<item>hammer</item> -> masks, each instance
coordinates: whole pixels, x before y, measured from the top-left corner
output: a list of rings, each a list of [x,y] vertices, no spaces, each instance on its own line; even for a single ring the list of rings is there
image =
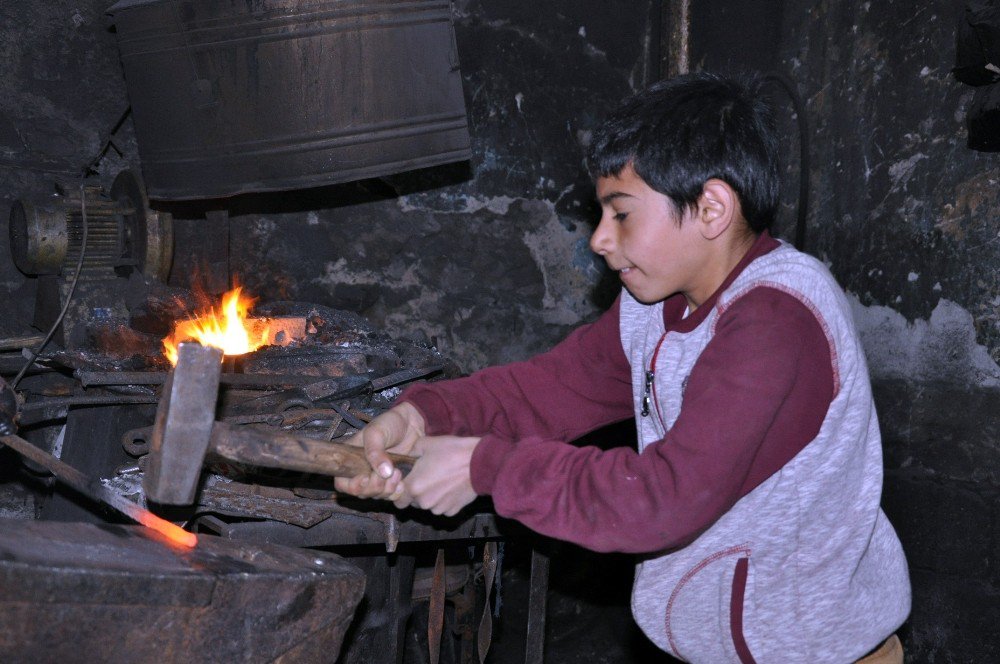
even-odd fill
[[[189,505],[194,503],[202,467],[207,455],[243,464],[337,477],[352,477],[373,472],[362,448],[339,443],[326,442],[306,437],[267,431],[214,421],[222,363],[222,350],[186,341],[179,345],[177,365],[168,374],[152,428],[149,461],[143,480],[144,491],[150,500],[167,505]],[[408,456],[389,454],[393,462],[406,476],[416,459]]]

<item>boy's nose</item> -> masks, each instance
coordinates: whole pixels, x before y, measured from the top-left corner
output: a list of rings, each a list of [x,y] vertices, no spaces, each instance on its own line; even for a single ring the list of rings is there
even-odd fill
[[[612,249],[614,244],[613,232],[607,215],[603,215],[590,240],[590,247],[593,252],[602,256],[606,256]]]

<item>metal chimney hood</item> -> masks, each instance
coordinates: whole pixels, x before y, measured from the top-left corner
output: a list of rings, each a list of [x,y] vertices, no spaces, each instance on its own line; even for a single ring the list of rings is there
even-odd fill
[[[243,193],[288,190],[345,182],[470,159],[470,141],[449,1],[396,2],[385,0],[124,0],[111,7],[132,111],[145,184],[151,199],[172,200],[221,198]]]

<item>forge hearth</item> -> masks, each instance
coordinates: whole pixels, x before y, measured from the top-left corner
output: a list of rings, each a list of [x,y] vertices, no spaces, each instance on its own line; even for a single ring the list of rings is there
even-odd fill
[[[282,463],[270,466],[260,457],[197,456],[195,492],[181,500],[145,489],[150,478],[160,478],[151,448],[159,433],[158,412],[173,394],[177,372],[167,338],[173,337],[178,323],[217,304],[216,296],[233,287],[229,212],[211,203],[199,232],[199,267],[186,284],[204,288],[196,291],[162,282],[163,274],[155,268],[172,264],[172,214],[152,211],[143,184],[127,170],[116,181],[130,183],[129,197],[115,196],[120,187],[83,189],[76,199],[64,188],[52,205],[25,205],[19,249],[27,260],[45,255],[44,228],[64,229],[68,241],[57,265],[31,260],[21,262],[37,271],[34,328],[52,331],[50,344],[25,343],[31,357],[0,356],[4,373],[18,374],[13,382],[21,399],[18,434],[123,497],[211,540],[327,549],[342,556],[364,573],[365,596],[345,638],[341,664],[401,664],[404,650],[418,647],[423,662],[440,644],[441,662],[470,664],[489,649],[494,600],[501,603],[492,586],[500,583],[502,524],[493,515],[488,501],[478,501],[454,518],[435,517],[417,510],[398,510],[383,501],[366,501],[337,495],[327,468],[288,464],[286,454],[271,456]],[[357,314],[312,303],[277,301],[257,305],[245,323],[255,350],[223,359],[222,372],[211,389],[207,432],[218,430],[244,445],[248,439],[273,443],[293,437],[294,444],[328,459],[335,444],[347,443],[365,424],[392,405],[402,388],[413,382],[449,378],[461,373],[455,365],[430,345],[396,337],[373,327]],[[86,525],[124,524],[122,516],[69,491],[38,467],[21,472],[38,496],[36,515],[54,532]],[[544,623],[544,603],[528,612],[536,631]],[[415,636],[412,624],[437,625],[443,634],[427,629]],[[532,581],[540,589],[547,583],[541,571]],[[164,249],[155,260],[149,259],[149,247]],[[89,623],[94,629],[103,619],[96,615]],[[77,570],[84,581],[93,571]],[[169,341],[184,341],[187,330]],[[302,661],[327,661],[304,655]],[[181,394],[191,393],[182,380]],[[21,629],[13,622],[0,628]]]
[[[259,432],[284,433],[325,442],[343,442],[392,403],[400,388],[411,382],[456,375],[458,370],[433,348],[397,339],[376,330],[356,314],[304,303],[280,302],[261,306],[248,321],[252,335],[263,329],[266,345],[242,356],[226,358],[219,387],[211,387],[212,404],[218,392],[218,406],[206,415],[237,430],[244,426]],[[82,345],[55,350],[45,354],[40,362],[50,370],[25,381],[22,425],[66,414],[75,405],[155,404],[164,401],[164,385],[172,371],[163,351],[161,334],[152,333],[192,314],[188,309],[193,299],[176,292],[165,298],[162,292],[133,307],[138,315],[131,320],[88,317],[80,326],[86,330]],[[271,518],[310,527],[336,509],[331,479],[218,462],[208,465],[195,512],[250,518]],[[130,428],[121,435],[122,447],[134,460],[117,469],[115,480],[124,493],[142,504],[147,501],[138,483],[145,471],[152,423]],[[89,447],[106,445],[108,441],[90,440],[72,443]],[[175,394],[197,386],[178,384],[172,388]],[[328,508],[317,510],[316,499],[329,502]]]
[[[342,663],[400,662],[411,614],[429,611],[427,592],[412,589],[432,586],[431,596],[447,590],[449,637],[443,639],[452,661],[472,662],[474,640],[493,618],[483,605],[502,559],[497,544],[502,528],[486,504],[475,504],[455,518],[434,517],[416,510],[400,511],[381,501],[364,501],[335,494],[330,476],[233,462],[209,455],[204,463],[196,495],[190,505],[166,506],[150,500],[143,486],[147,474],[156,413],[177,373],[164,356],[161,341],[172,324],[203,304],[192,293],[132,277],[126,304],[127,316],[107,316],[81,305],[72,311],[76,345],[46,351],[19,387],[25,401],[21,409],[21,431],[41,446],[57,451],[61,458],[121,494],[200,534],[200,540],[321,548],[341,554],[366,576],[365,598],[346,637]],[[225,359],[217,388],[218,404],[209,415],[219,429],[252,437],[294,436],[315,445],[345,442],[376,415],[388,408],[407,384],[459,375],[459,369],[431,346],[393,337],[353,313],[307,303],[273,302],[256,306],[247,325],[256,332],[267,328],[266,345],[241,357]],[[67,527],[75,533],[84,523],[55,525],[51,521],[116,522],[115,516],[58,488],[42,509],[43,528]],[[66,418],[66,426],[55,440],[42,436],[46,423]],[[450,590],[435,567],[447,561],[449,580],[462,576],[467,582]],[[88,624],[98,625],[103,614],[96,614]],[[81,568],[77,575],[86,579],[91,572]]]

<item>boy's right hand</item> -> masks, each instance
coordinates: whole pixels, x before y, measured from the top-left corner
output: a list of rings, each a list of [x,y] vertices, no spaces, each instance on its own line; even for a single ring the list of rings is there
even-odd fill
[[[389,409],[375,418],[351,440],[350,444],[364,447],[366,457],[374,470],[370,475],[361,475],[351,478],[335,478],[334,483],[336,490],[364,498],[395,499],[402,493],[402,476],[400,471],[394,467],[386,452],[408,455],[413,453],[414,445],[417,439],[425,435],[426,424],[420,412],[411,404],[404,402]]]

